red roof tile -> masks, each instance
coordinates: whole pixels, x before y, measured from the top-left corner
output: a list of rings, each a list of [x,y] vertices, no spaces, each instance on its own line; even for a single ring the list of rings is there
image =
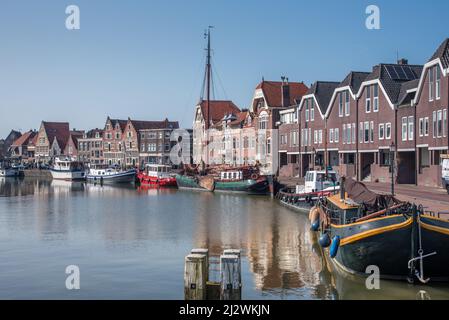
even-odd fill
[[[269,107],[282,107],[282,86],[283,82],[271,81],[261,81],[255,89],[262,89],[265,98]],[[288,83],[290,90],[290,100],[289,104],[290,106],[295,104],[295,100],[300,98],[308,92],[308,87],[304,83],[300,82],[290,82]]]
[[[209,119],[214,123],[222,120],[225,115],[231,113],[235,114],[240,113],[240,109],[231,101],[227,101],[211,100],[209,107],[210,111]],[[201,110],[203,117],[207,117],[206,116],[207,101],[200,101]]]
[[[44,128],[46,132],[49,141],[51,145],[56,138],[58,143],[58,144],[62,151],[65,147],[67,142],[70,135],[69,123],[65,122],[45,122],[43,121]]]
[[[25,145],[28,145],[36,136],[37,138],[37,132],[35,131],[29,131],[23,134],[23,135],[13,142],[12,146],[17,147]]]

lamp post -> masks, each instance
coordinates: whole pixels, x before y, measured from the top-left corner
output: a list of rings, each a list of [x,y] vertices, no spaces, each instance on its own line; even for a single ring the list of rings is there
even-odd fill
[[[394,188],[394,154],[396,150],[396,148],[394,142],[392,142],[389,149],[390,151],[390,161],[391,179],[391,193],[393,197],[395,195]]]

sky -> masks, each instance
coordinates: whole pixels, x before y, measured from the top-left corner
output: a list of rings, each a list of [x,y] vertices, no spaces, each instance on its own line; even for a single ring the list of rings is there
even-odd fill
[[[308,85],[317,80],[341,81],[349,71],[370,71],[375,63],[394,63],[398,55],[408,59],[411,64],[424,64],[444,39],[449,36],[449,0],[424,1],[350,0],[341,1],[261,0],[126,0],[44,0],[36,1],[14,0],[0,0],[0,137],[5,137],[11,129],[21,130],[38,129],[41,121],[69,121],[72,129],[104,128],[106,117],[142,120],[178,120],[183,128],[192,127],[194,105],[199,101],[204,72],[205,54],[204,29],[210,25],[214,26],[212,33],[213,63],[215,74],[216,99],[231,99],[241,108],[249,107],[256,85],[262,80],[278,80],[284,75],[292,81],[303,81]],[[380,30],[368,30],[365,25],[367,5],[377,5],[380,10]],[[66,8],[70,5],[77,5],[80,10],[80,30],[66,29]]]

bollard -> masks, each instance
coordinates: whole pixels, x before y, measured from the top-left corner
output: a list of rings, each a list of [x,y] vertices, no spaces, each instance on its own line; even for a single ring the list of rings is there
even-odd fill
[[[206,282],[209,281],[209,251],[208,249],[200,248],[196,248],[191,250],[191,254],[196,254],[205,255],[206,257]]]
[[[185,257],[184,284],[185,300],[206,300],[206,272],[207,268],[206,261],[206,255],[202,254],[191,254]]]
[[[241,287],[240,262],[240,258],[236,255],[221,255],[220,258],[220,267],[221,285],[220,296],[221,300],[241,300]]]
[[[234,255],[238,256],[239,260],[239,265],[238,263],[239,270],[238,268],[239,280],[240,285],[242,284],[241,273],[241,250],[239,249],[226,249],[223,251],[223,255]]]

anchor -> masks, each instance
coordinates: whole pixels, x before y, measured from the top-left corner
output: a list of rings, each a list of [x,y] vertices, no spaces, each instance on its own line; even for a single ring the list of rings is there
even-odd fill
[[[433,252],[425,255],[423,255],[423,251],[421,248],[418,252],[419,256],[409,260],[408,264],[408,268],[411,269],[412,269],[412,263],[415,261],[419,260],[420,262],[420,271],[416,270],[415,271],[415,275],[420,282],[424,284],[427,284],[430,280],[430,278],[424,279],[423,260],[423,259],[437,254],[437,252]]]

